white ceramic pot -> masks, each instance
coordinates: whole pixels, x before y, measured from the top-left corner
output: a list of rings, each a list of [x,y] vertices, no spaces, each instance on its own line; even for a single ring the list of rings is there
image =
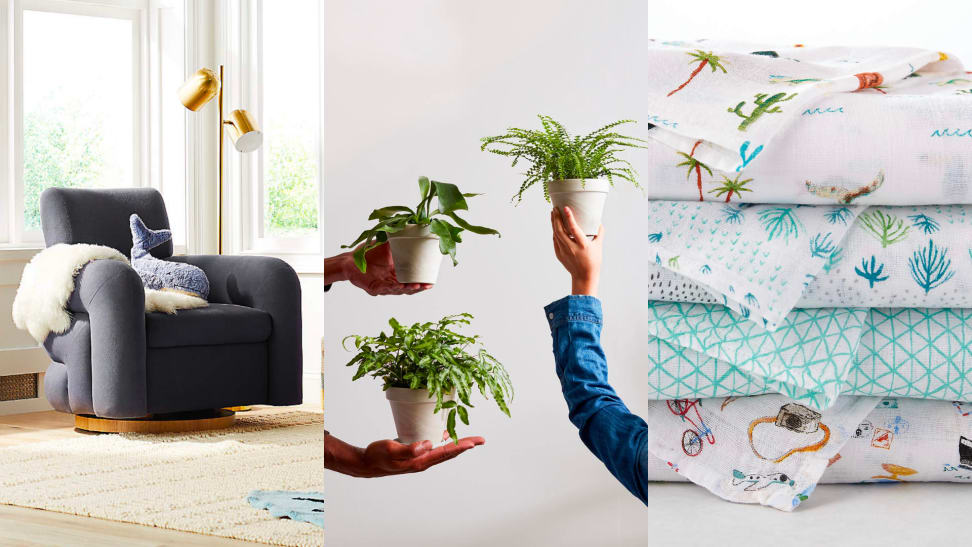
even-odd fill
[[[443,256],[439,249],[439,237],[431,233],[429,226],[409,225],[400,231],[388,234],[390,248],[394,262],[396,277],[400,283],[425,283],[432,284],[436,283]]]
[[[610,189],[610,183],[604,179],[567,179],[549,182],[549,191],[552,203],[557,209],[562,211],[563,206],[569,206],[572,210],[579,225],[586,235],[591,238],[596,236],[600,225],[607,196]]]
[[[435,397],[430,398],[428,390],[424,389],[413,390],[405,388],[389,388],[385,393],[391,407],[399,442],[406,444],[421,441],[428,440],[437,445],[441,443],[448,410],[442,409],[437,413],[433,413],[435,406]],[[455,396],[449,395],[443,400],[453,400]]]

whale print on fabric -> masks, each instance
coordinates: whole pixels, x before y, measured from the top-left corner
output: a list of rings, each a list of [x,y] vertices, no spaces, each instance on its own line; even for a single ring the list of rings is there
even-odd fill
[[[834,199],[837,203],[850,204],[859,197],[871,194],[883,185],[885,178],[883,169],[877,175],[873,181],[859,187],[851,189],[841,186],[835,186],[817,185],[808,180],[805,184],[808,192],[812,194],[823,198]]]

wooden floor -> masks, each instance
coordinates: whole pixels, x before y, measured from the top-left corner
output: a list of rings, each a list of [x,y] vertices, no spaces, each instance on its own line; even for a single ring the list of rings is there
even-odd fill
[[[165,546],[232,545],[254,545],[254,543],[105,520],[0,504],[0,546],[104,546],[121,545],[137,547]],[[54,411],[47,411],[15,415],[0,416],[0,447],[12,446],[87,435],[74,429],[74,416]],[[275,407],[255,407],[251,412],[263,414],[295,410],[320,410],[319,406]]]

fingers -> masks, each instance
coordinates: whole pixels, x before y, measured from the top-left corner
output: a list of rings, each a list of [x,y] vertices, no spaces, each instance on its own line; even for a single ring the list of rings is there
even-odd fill
[[[563,222],[563,213],[556,208],[551,211],[551,218],[554,236],[555,241],[559,241],[560,244],[564,246],[565,249],[569,249],[572,242]]]
[[[572,240],[582,247],[585,247],[588,243],[586,236],[576,220],[574,213],[570,207],[564,205],[563,210],[563,215],[565,218],[566,229]]]
[[[604,234],[604,228],[603,224],[599,226],[597,234],[593,240],[599,243],[601,242]]]

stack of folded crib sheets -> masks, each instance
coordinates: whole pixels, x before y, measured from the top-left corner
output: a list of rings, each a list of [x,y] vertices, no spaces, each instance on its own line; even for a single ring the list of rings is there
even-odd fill
[[[642,464],[645,480],[690,479],[724,498],[791,510],[808,497],[816,482],[972,481],[972,167],[972,75],[946,53],[902,48],[779,48],[707,41],[662,43],[645,54],[658,77],[646,100],[651,128],[648,166],[642,169],[651,200],[645,219],[645,251],[652,260],[643,288],[648,298],[647,391],[656,400],[643,415],[651,430]]]

